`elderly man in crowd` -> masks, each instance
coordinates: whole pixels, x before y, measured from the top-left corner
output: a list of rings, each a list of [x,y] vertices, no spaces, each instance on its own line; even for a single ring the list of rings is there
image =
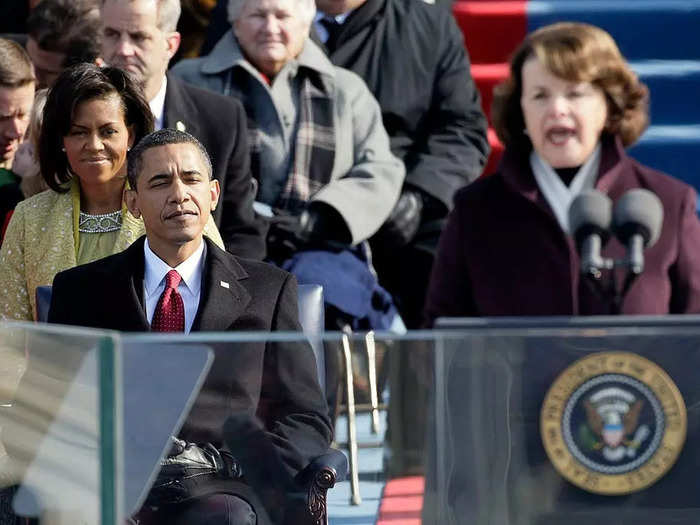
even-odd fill
[[[315,10],[314,0],[230,0],[229,18],[234,30],[226,33],[209,56],[180,62],[172,71],[187,81],[242,100],[249,118],[250,136],[253,153],[253,173],[260,185],[257,200],[293,219],[294,242],[298,248],[330,241],[350,245],[357,245],[374,234],[389,215],[397,199],[404,177],[404,165],[390,153],[388,136],[383,128],[379,106],[362,80],[349,71],[333,66],[318,46],[308,38]],[[268,247],[274,252],[277,247],[268,242]]]
[[[424,299],[437,242],[456,191],[480,175],[489,151],[486,135],[487,123],[481,108],[478,92],[472,78],[462,36],[449,10],[427,2],[412,0],[316,0],[318,11],[314,19],[311,38],[325,50],[334,65],[348,69],[361,76],[380,104],[384,124],[391,140],[391,151],[406,164],[406,178],[401,197],[386,224],[372,242],[374,262],[381,282],[393,295],[409,328],[420,326]],[[213,15],[203,52],[208,52],[212,46],[228,29],[222,20],[228,0],[219,0]]]
[[[127,70],[140,81],[155,117],[156,129],[173,128],[192,134],[203,144],[212,157],[214,177],[219,181],[222,191],[221,204],[213,214],[228,251],[240,256],[258,259],[264,258],[264,225],[254,217],[253,207],[254,193],[250,173],[250,161],[244,111],[238,101],[193,87],[166,73],[169,62],[179,48],[180,36],[176,29],[181,10],[179,0],[101,0],[102,36],[101,57],[107,64]]]

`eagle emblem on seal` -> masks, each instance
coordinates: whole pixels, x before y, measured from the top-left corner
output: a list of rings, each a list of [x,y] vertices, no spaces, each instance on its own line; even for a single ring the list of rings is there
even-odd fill
[[[583,403],[586,414],[586,422],[579,431],[581,442],[588,444],[590,450],[598,450],[609,462],[618,462],[626,458],[633,458],[641,445],[649,436],[650,432],[648,425],[638,425],[639,417],[645,401],[637,398],[630,392],[619,388],[606,388],[588,397]]]
[[[540,412],[540,429],[543,445],[549,460],[562,477],[582,489],[595,494],[620,495],[641,491],[660,480],[673,466],[680,454],[685,441],[687,426],[686,408],[682,395],[670,376],[656,363],[632,352],[605,351],[591,353],[571,364],[558,375],[545,395]]]

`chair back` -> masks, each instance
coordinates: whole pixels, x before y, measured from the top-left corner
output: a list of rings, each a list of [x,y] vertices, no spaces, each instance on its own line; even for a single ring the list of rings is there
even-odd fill
[[[36,298],[37,320],[39,322],[46,323],[48,319],[48,315],[51,303],[52,287],[53,286],[47,285],[36,287]]]
[[[324,349],[322,337],[325,327],[323,287],[315,284],[304,284],[298,286],[298,302],[299,320],[304,333],[308,338],[316,358],[318,377],[322,392],[325,392],[325,362]]]

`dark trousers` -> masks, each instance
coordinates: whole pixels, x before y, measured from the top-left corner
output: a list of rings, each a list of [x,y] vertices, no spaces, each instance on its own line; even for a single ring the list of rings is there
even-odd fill
[[[193,499],[187,502],[175,505],[171,505],[160,508],[156,511],[142,510],[132,519],[132,523],[139,525],[256,525],[257,517],[251,505],[243,499],[233,495],[225,494],[211,494],[211,495]]]

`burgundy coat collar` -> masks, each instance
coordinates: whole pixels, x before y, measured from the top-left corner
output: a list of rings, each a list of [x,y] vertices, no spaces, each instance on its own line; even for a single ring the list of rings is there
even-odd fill
[[[620,138],[616,136],[603,135],[602,140],[602,152],[599,173],[596,183],[596,189],[606,194],[614,200],[631,187],[629,178],[624,175],[633,173],[632,161],[626,154]],[[528,153],[512,152],[506,149],[501,164],[500,171],[507,188],[523,196],[551,214],[551,210],[537,184],[529,164]]]

